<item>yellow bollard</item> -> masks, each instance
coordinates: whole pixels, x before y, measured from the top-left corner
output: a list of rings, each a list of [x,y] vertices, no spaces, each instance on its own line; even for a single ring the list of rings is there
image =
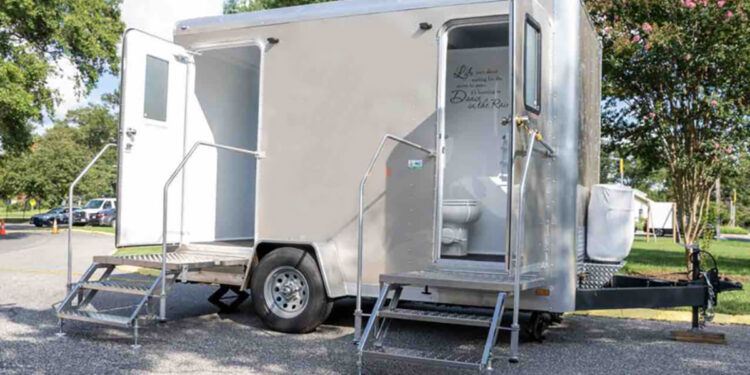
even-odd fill
[[[58,234],[59,232],[58,226],[57,224],[57,220],[55,217],[53,220],[52,234]]]

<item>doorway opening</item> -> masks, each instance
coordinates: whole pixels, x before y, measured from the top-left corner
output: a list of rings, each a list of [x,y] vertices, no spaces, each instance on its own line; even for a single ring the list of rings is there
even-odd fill
[[[189,102],[185,141],[186,150],[197,141],[202,141],[254,151],[259,149],[260,114],[260,71],[262,52],[258,46],[251,45],[203,51],[195,57],[195,82]],[[242,244],[236,246],[251,247],[255,234],[257,161],[252,156],[235,152],[205,147],[198,150],[185,169],[183,203],[183,234],[187,243],[220,242],[224,244]]]
[[[508,197],[511,148],[511,128],[502,121],[511,115],[511,82],[508,22],[499,18],[486,20],[461,21],[448,28],[444,34],[444,95],[443,141],[445,146],[442,167],[442,200],[440,204],[440,259],[493,262],[504,262],[507,244],[508,222]]]

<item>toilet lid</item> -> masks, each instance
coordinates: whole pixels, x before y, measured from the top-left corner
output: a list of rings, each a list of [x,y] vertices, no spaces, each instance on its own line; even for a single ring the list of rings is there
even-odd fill
[[[443,205],[446,206],[477,206],[478,202],[477,200],[471,199],[445,199],[447,200],[443,200]]]

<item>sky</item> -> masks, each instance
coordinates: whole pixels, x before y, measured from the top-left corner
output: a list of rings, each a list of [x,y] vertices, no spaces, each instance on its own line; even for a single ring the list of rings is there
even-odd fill
[[[173,27],[178,20],[192,18],[220,15],[223,10],[223,0],[124,0],[122,6],[122,20],[126,23],[126,28],[137,28],[159,36],[163,38],[171,40]],[[86,96],[76,92],[75,84],[72,78],[75,71],[73,66],[69,60],[63,58],[58,64],[58,73],[48,78],[48,85],[58,91],[61,101],[56,105],[54,118],[59,119],[64,118],[67,111],[84,106],[88,103],[101,103],[101,95],[115,91],[119,86],[120,82],[119,77],[108,74],[103,75],[97,83],[97,87]],[[53,124],[53,120],[50,116],[46,116],[41,127],[37,128],[38,132],[42,132]]]

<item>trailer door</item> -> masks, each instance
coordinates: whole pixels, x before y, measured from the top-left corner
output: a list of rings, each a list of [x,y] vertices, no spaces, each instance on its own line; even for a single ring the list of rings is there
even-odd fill
[[[550,110],[549,99],[549,57],[552,46],[552,33],[551,20],[545,8],[535,0],[522,1],[514,0],[511,11],[513,84],[512,107],[513,146],[511,179],[513,188],[511,194],[511,220],[508,251],[508,260],[512,249],[516,247],[519,227],[518,215],[520,210],[524,210],[523,237],[521,249],[521,264],[524,272],[542,270],[546,261],[549,236],[545,231],[549,229],[549,223],[544,222],[544,217],[549,214],[545,208],[545,191],[548,185],[544,181],[543,171],[544,157],[542,152],[534,152],[526,181],[524,205],[520,207],[520,185],[528,142],[530,128],[541,131],[543,137]],[[538,143],[533,149],[544,150]],[[508,268],[512,262],[507,262]]]
[[[148,245],[161,243],[162,224],[163,188],[165,182],[180,162],[185,152],[185,113],[191,58],[184,48],[165,40],[138,30],[131,29],[126,32],[123,43],[123,61],[121,95],[121,114],[119,132],[118,204],[116,246]],[[178,231],[180,226],[181,179],[177,178],[170,187],[169,208],[170,234]]]

